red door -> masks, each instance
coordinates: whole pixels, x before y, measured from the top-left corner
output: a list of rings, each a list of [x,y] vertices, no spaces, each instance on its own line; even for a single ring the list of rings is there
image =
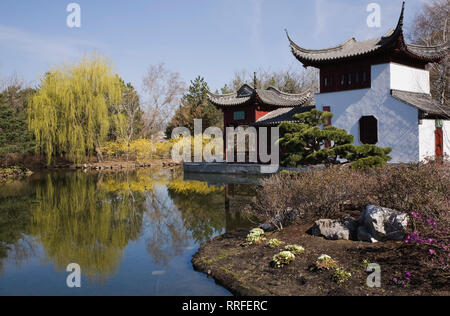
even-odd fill
[[[331,141],[327,140],[326,140],[324,144],[325,149],[326,148],[330,148],[332,144],[331,145]],[[323,108],[323,112],[331,112],[331,107],[329,106],[324,106]],[[330,118],[327,123],[327,124],[324,125],[326,126],[330,126],[332,125],[332,121]]]
[[[436,128],[435,135],[435,152],[436,158],[437,160],[441,160],[443,157],[443,132],[442,128]]]

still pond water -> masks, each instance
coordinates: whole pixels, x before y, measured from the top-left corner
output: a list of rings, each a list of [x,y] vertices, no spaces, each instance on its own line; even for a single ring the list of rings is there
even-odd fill
[[[203,175],[187,176],[178,171],[144,169],[132,172],[104,173],[62,172],[36,174],[25,180],[0,186],[0,295],[196,295],[231,295],[203,274],[193,271],[191,260],[200,245],[218,235],[231,230],[251,227],[251,222],[240,213],[242,206],[249,202],[255,193],[257,179],[221,178]],[[72,262],[81,266],[81,288],[73,289],[67,287],[66,280],[69,274],[65,269]]]

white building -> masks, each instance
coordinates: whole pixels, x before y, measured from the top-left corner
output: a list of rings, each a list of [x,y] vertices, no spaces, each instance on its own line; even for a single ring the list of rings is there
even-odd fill
[[[294,43],[288,35],[293,55],[306,67],[315,67],[320,69],[320,93],[316,95],[316,109],[330,111],[335,115],[331,123],[335,126],[344,129],[354,135],[356,144],[375,144],[380,147],[391,147],[392,163],[405,162],[417,162],[429,157],[434,158],[446,155],[450,157],[450,107],[444,106],[431,98],[430,91],[430,75],[426,68],[428,63],[441,62],[448,53],[447,45],[427,47],[408,44],[404,42],[403,29],[404,4],[397,27],[380,38],[362,42],[358,42],[353,38],[335,47],[318,50],[305,49]]]

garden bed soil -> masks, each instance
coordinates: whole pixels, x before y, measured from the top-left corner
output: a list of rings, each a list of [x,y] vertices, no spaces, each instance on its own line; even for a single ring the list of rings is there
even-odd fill
[[[448,296],[450,292],[449,272],[436,271],[418,263],[417,257],[427,251],[415,245],[408,245],[402,242],[391,242],[374,244],[349,241],[331,241],[308,235],[307,231],[311,228],[312,223],[305,225],[295,225],[278,232],[266,233],[266,241],[259,244],[244,246],[248,231],[239,231],[225,234],[218,237],[202,246],[193,258],[192,262],[196,270],[207,274],[235,295],[242,296],[384,296],[418,296],[427,295]],[[273,238],[283,241],[284,245],[297,244],[305,248],[305,253],[296,256],[295,262],[281,268],[274,268],[271,264],[273,256],[283,250],[283,246],[273,249],[267,246],[266,242]],[[340,286],[333,280],[334,271],[312,271],[311,267],[321,254],[326,254],[338,261],[340,267],[353,275],[347,282]],[[363,260],[381,265],[381,288],[370,288],[365,284],[369,274],[363,264]],[[392,281],[394,277],[402,277],[407,271],[412,274],[411,282],[405,286],[399,286]]]

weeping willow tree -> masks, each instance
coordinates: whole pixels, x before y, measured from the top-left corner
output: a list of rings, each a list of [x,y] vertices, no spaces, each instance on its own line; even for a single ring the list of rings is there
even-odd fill
[[[28,113],[29,127],[36,137],[38,152],[46,155],[49,165],[54,157],[61,156],[78,163],[95,153],[100,162],[102,160],[101,145],[106,140],[111,122],[110,109],[118,106],[122,99],[122,90],[120,78],[114,74],[110,63],[101,56],[95,54],[84,58],[79,62],[69,66],[60,67],[46,74],[41,82],[40,88],[36,95],[32,98]]]

